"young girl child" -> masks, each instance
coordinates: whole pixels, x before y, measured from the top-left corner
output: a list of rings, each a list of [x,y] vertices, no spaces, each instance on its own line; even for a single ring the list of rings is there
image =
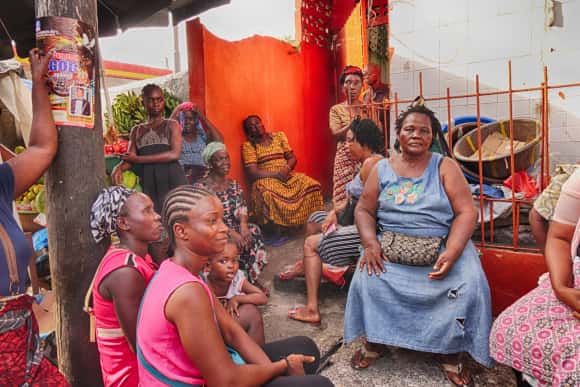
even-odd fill
[[[108,239],[115,233],[120,243],[112,244],[99,265],[88,295],[92,295],[96,329],[96,339],[99,352],[104,387],[131,386],[138,386],[138,375],[137,358],[135,354],[136,324],[139,305],[147,285],[155,273],[156,267],[148,253],[148,245],[160,239],[162,231],[161,216],[154,211],[154,203],[147,195],[119,186],[113,186],[102,190],[92,206],[90,217],[90,224],[93,237],[97,243]]]
[[[229,239],[223,252],[211,257],[209,261],[209,270],[207,276],[208,284],[218,299],[226,309],[229,314],[241,325],[251,338],[260,346],[264,345],[264,332],[261,314],[256,305],[265,305],[268,300],[267,296],[258,288],[250,283],[245,277],[243,271],[239,270],[239,251],[237,245],[233,239]]]
[[[144,387],[173,385],[214,386],[235,386],[239,387],[260,386],[276,387],[289,386],[329,387],[334,385],[326,378],[319,375],[307,375],[315,372],[319,361],[319,351],[315,343],[307,337],[293,337],[259,347],[217,301],[207,284],[197,275],[207,263],[210,256],[222,253],[227,243],[228,229],[223,222],[223,205],[216,196],[207,190],[187,185],[176,188],[167,195],[163,209],[163,222],[169,236],[174,254],[163,262],[148,287],[142,301],[137,322],[137,351],[140,385]]]

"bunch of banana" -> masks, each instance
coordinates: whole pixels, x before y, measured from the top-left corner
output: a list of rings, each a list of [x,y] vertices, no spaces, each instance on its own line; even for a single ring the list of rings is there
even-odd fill
[[[173,110],[182,102],[170,92],[166,89],[163,89],[165,102],[165,117],[170,117]]]
[[[141,97],[131,90],[129,92],[117,95],[114,100],[112,107],[112,118],[119,133],[124,134],[129,133],[132,127],[145,121],[146,117],[144,106],[143,106]]]

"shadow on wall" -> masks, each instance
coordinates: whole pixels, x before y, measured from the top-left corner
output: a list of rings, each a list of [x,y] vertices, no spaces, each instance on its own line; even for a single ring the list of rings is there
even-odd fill
[[[328,126],[328,113],[333,101],[333,87],[331,54],[328,49],[304,45],[299,49],[279,40],[270,37],[256,36],[234,42],[225,41],[215,36],[205,29],[197,19],[187,24],[190,77],[190,99],[199,105],[206,115],[222,132],[232,160],[232,176],[248,188],[243,171],[241,155],[241,145],[246,140],[242,127],[243,118],[251,114],[260,115],[268,132],[285,131],[298,160],[297,170],[306,173],[322,183],[325,195],[331,192],[332,163],[335,150]]]
[[[444,97],[441,101],[427,101],[426,105],[435,112],[441,123],[448,121],[448,104],[445,98],[448,87],[451,95],[471,94],[475,93],[475,80],[460,76],[434,68],[428,68],[417,72],[410,69],[425,68],[425,64],[415,62],[407,58],[398,56],[395,60],[403,64],[403,72],[391,73],[392,91],[392,99],[396,92],[399,100],[410,100],[420,94],[420,88],[419,73],[422,73],[423,97],[428,98]],[[580,87],[569,87],[560,89],[553,89],[549,91],[549,137],[551,170],[558,163],[574,163],[580,161],[578,150],[580,146],[580,119],[576,112],[580,110]],[[535,119],[541,122],[542,104],[541,91],[513,93],[512,102],[512,114],[514,118],[518,117]],[[480,115],[498,120],[509,119],[509,99],[508,94],[480,96]],[[477,102],[475,97],[451,99],[450,104],[451,118],[469,115],[477,115]],[[500,89],[485,84],[484,80],[480,79],[479,92],[491,92],[507,90],[507,84],[505,89]],[[407,108],[408,103],[402,103],[397,106],[399,113]],[[394,128],[396,116],[392,113],[391,127]],[[391,143],[394,143],[394,130],[392,130]],[[534,88],[541,85],[529,85]],[[505,69],[507,75],[507,61]]]

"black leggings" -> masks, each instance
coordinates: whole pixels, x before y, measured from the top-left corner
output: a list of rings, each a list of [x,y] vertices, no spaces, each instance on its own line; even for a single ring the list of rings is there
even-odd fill
[[[301,354],[315,357],[315,362],[308,364],[304,364],[306,376],[280,376],[273,379],[263,386],[267,387],[331,387],[335,385],[327,378],[319,375],[314,375],[319,365],[320,355],[319,349],[312,339],[304,336],[297,336],[286,339],[265,344],[263,348],[264,351],[271,361],[277,361],[291,354]]]

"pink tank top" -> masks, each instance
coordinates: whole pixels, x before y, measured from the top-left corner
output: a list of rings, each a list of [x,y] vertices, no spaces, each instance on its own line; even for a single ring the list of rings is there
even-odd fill
[[[205,380],[196,366],[189,358],[181,343],[176,326],[165,318],[165,306],[167,301],[176,289],[187,283],[197,283],[201,285],[209,297],[212,308],[214,308],[214,300],[210,289],[199,277],[192,274],[186,269],[168,259],[162,263],[156,275],[150,284],[142,301],[137,327],[137,339],[140,355],[148,363],[167,379],[191,385],[205,385]],[[167,386],[153,375],[139,357],[139,373],[141,386],[147,387],[152,386]]]
[[[156,266],[148,254],[144,259],[127,250],[111,246],[103,258],[95,278],[93,289],[93,307],[95,318],[97,347],[99,351],[104,387],[115,386],[137,386],[139,378],[136,356],[125,337],[115,313],[113,302],[105,299],[100,294],[98,289],[103,279],[113,271],[123,267],[132,267],[137,270],[148,284],[155,272]]]

